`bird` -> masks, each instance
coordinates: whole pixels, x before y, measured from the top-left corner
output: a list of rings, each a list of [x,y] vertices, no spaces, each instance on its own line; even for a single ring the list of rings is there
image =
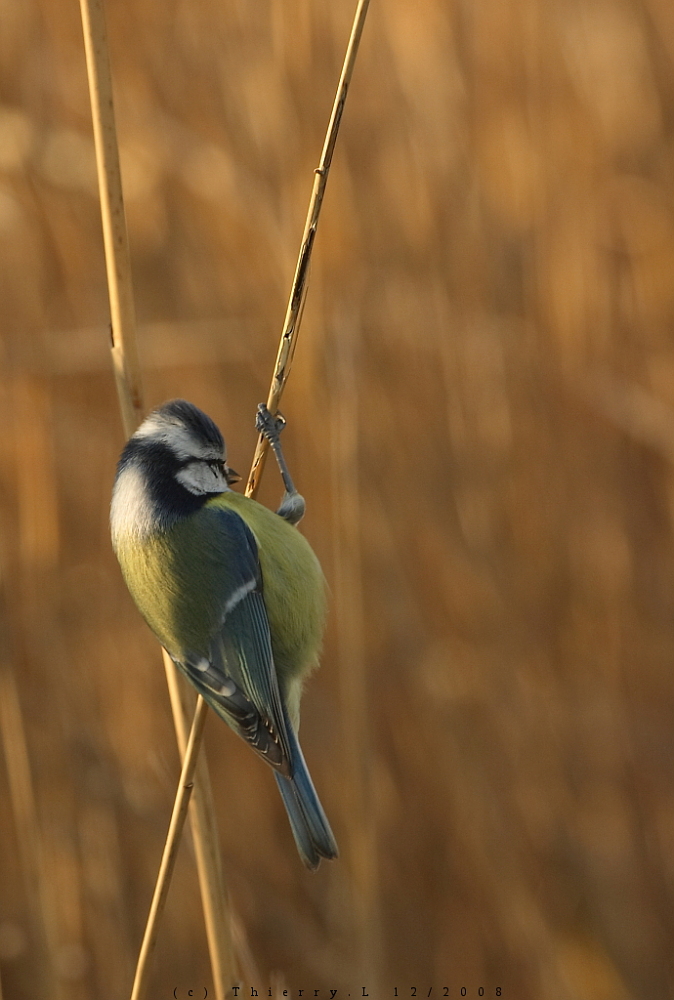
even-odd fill
[[[242,478],[228,465],[225,441],[215,422],[191,402],[174,398],[151,412],[128,440],[118,461],[109,516],[112,542],[125,581],[139,611],[167,653],[211,708],[273,769],[299,853],[306,867],[314,871],[322,860],[339,856],[336,841],[312,782],[298,739],[302,684],[319,659],[326,616],[326,583],[317,557],[297,526],[305,511],[304,498],[296,491],[278,439],[286,421],[279,413],[273,416],[263,403],[257,409],[256,426],[274,450],[286,491],[276,512],[230,488]]]

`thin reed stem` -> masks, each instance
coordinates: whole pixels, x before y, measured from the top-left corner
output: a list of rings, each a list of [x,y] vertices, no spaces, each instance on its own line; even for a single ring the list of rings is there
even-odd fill
[[[298,337],[307,290],[310,265],[318,222],[346,99],[353,72],[370,0],[359,0],[355,15],[319,164],[315,171],[313,187],[296,267],[286,312],[276,362],[266,406],[273,415],[278,409],[282,394],[289,375]],[[246,489],[246,496],[256,497],[268,449],[267,439],[259,436]]]
[[[129,437],[141,421],[144,409],[137,347],[133,290],[114,111],[112,85],[103,0],[80,0],[91,102],[112,326],[112,358],[124,430]],[[216,996],[216,1000],[224,1000],[227,991],[236,978],[226,894],[219,853],[216,819],[206,760],[195,770],[201,744],[201,732],[206,713],[205,703],[199,698],[192,731],[196,736],[189,758],[185,756],[179,796],[186,785],[194,783],[196,808],[192,810],[191,818],[196,858]],[[147,984],[149,959],[155,939],[159,913],[165,902],[171,871],[169,867],[165,892],[159,895],[145,938],[150,942],[139,960],[141,978],[138,988],[143,991]],[[180,697],[172,695],[171,701],[179,748],[184,756],[189,715]],[[171,692],[181,685],[176,669],[164,652],[164,660]],[[179,835],[168,841],[167,847],[179,843]]]
[[[350,817],[345,854],[351,875],[350,886],[352,897],[352,947],[360,980],[372,984],[372,994],[376,996],[381,988],[382,937],[379,870],[377,847],[376,810],[373,806],[372,751],[370,737],[369,701],[365,665],[365,624],[363,608],[363,588],[359,464],[358,362],[354,329],[358,320],[347,316],[335,341],[331,367],[332,487],[334,518],[333,585],[337,612],[338,658],[341,713],[345,748],[345,814]]]
[[[52,908],[46,892],[49,879],[39,825],[24,722],[13,666],[9,660],[5,649],[0,649],[0,733],[7,769],[10,803],[15,826],[21,869],[25,883],[32,928],[35,938],[34,956],[37,960],[41,994],[47,1000],[57,997],[59,992],[54,966],[54,957],[56,949],[56,935]]]
[[[49,412],[45,394],[37,379],[14,374],[3,397],[2,422],[11,426],[14,449],[19,515],[17,527],[20,563],[16,565],[10,557],[12,532],[4,515],[0,518],[0,742],[6,765],[9,796],[8,806],[15,826],[19,865],[25,890],[37,989],[44,1000],[57,1000],[60,994],[56,963],[60,927],[51,874],[46,853],[47,844],[37,806],[34,775],[31,764],[25,718],[17,680],[17,664],[21,655],[15,644],[15,631],[22,615],[24,627],[32,627],[43,606],[42,575],[53,569],[58,551],[58,534],[52,471],[45,433]],[[38,478],[29,474],[34,469],[40,469]],[[11,601],[11,593],[18,597],[18,605]]]
[[[135,312],[129,250],[114,111],[112,83],[103,0],[81,0],[81,10],[93,123],[112,328],[112,358],[123,424],[127,437],[133,433],[143,417],[142,387],[137,349]]]
[[[113,359],[125,428],[128,434],[133,432],[143,412],[137,358],[128,354],[128,345],[135,342],[133,307],[130,272],[112,100],[112,92],[102,0],[81,0],[95,135],[109,281],[113,330]],[[308,273],[319,216],[346,98],[370,0],[359,0],[319,166],[315,172],[315,179],[268,399],[270,412],[277,410],[290,370],[298,336],[308,284]],[[189,750],[184,759],[180,783],[134,981],[132,1000],[141,1000],[147,990],[149,963],[168,890],[173,866],[167,859],[175,859],[189,798],[186,791],[195,773],[206,711],[205,703],[199,696],[192,725]],[[259,438],[245,494],[251,497],[257,492],[267,451],[267,441]],[[112,308],[113,296],[118,299]]]
[[[200,738],[196,748],[196,764],[194,774],[194,789],[190,804],[190,815],[195,857],[201,889],[204,918],[214,981],[229,990],[234,981],[232,970],[241,971],[241,956],[234,943],[232,924],[234,919],[223,875],[214,801],[206,755],[198,753]],[[174,717],[177,721],[176,730],[181,757],[185,755],[189,732],[188,728],[189,720],[195,710],[206,704],[200,696],[196,697],[190,685],[183,681],[168,655],[164,650],[164,663]],[[221,892],[209,892],[209,886],[222,886]]]
[[[149,958],[155,945],[158,928],[158,916],[164,908],[176,859],[193,787],[192,777],[194,773],[201,740],[208,710],[207,704],[201,698],[198,702],[184,756],[178,791],[175,800],[167,837],[162,857],[141,949],[130,1000],[143,1000],[147,995],[148,977],[145,973]]]
[[[300,326],[307,289],[309,266],[323,198],[347,94],[368,7],[370,0],[360,0],[356,12],[319,165],[315,173],[315,179],[295,273],[268,398],[268,407],[272,413],[276,413],[290,371]],[[253,497],[258,488],[263,469],[267,443],[265,439],[259,438],[246,489],[246,496]],[[161,906],[149,916],[146,937],[153,941],[156,936],[156,929],[149,924],[158,921],[161,914]],[[179,838],[181,830],[177,827],[169,830],[164,853],[176,850],[171,838]],[[195,716],[202,711],[202,699],[198,697]]]
[[[267,404],[272,413],[276,412],[289,374],[299,331],[307,288],[308,270],[321,207],[343,110],[368,7],[370,0],[360,0],[356,12],[319,165],[317,169],[294,279],[280,341],[278,353]],[[266,451],[266,441],[260,438],[254,457],[246,489],[246,495],[250,497],[257,491],[262,473]],[[198,699],[196,712],[200,711],[200,699]]]

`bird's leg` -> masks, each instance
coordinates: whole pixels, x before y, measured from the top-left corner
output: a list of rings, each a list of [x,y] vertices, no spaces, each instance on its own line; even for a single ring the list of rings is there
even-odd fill
[[[264,403],[258,405],[256,417],[256,428],[261,435],[267,439],[274,452],[285,487],[285,493],[280,506],[276,513],[293,525],[298,524],[305,512],[305,501],[296,489],[287,466],[280,442],[280,435],[286,423],[282,415],[278,413],[274,418]]]

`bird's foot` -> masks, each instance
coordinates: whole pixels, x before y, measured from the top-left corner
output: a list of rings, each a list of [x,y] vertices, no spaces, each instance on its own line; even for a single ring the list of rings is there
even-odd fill
[[[258,405],[256,416],[256,428],[261,435],[266,438],[274,452],[285,487],[285,494],[277,514],[295,526],[304,517],[305,507],[304,500],[295,487],[287,466],[280,443],[279,437],[286,424],[285,418],[279,412],[273,417],[264,403]]]
[[[277,412],[276,416],[272,416],[265,403],[258,404],[255,423],[257,431],[272,444],[278,442],[279,437],[286,424],[286,421],[282,414]]]
[[[306,504],[304,499],[300,493],[296,491],[290,492],[286,491],[281,504],[276,513],[291,524],[296,525],[301,521],[304,516],[306,508]]]

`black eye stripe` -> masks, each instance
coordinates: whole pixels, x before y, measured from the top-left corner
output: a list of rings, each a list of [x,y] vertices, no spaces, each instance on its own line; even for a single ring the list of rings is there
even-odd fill
[[[181,470],[192,464],[199,463],[217,468],[223,472],[226,463],[221,459],[207,459],[194,456],[183,459],[176,459],[177,468]]]

